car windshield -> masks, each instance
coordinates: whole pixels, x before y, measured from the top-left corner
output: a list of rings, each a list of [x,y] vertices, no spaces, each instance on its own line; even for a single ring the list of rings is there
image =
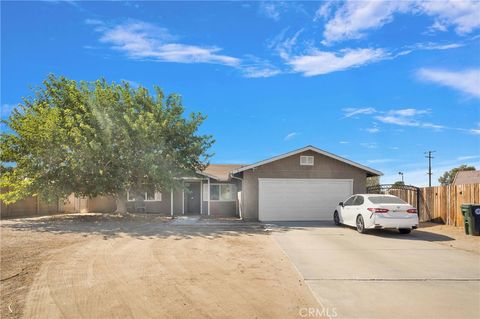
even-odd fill
[[[407,204],[406,202],[401,199],[397,197],[385,196],[369,196],[369,200],[374,204]]]

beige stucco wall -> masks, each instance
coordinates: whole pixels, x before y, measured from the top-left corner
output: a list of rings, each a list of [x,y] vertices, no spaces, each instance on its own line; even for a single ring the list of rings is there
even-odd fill
[[[258,220],[258,178],[300,178],[353,179],[353,193],[365,193],[366,189],[366,172],[360,169],[345,163],[317,153],[312,151],[305,151],[305,152],[293,155],[289,157],[260,166],[243,172],[243,197],[244,207],[243,218],[247,220]],[[314,166],[300,166],[300,157],[303,155],[314,156]]]
[[[116,209],[116,202],[115,198],[111,197],[103,196],[99,196],[92,198],[88,199],[88,210],[89,212],[100,213],[110,213],[115,211]]]
[[[88,199],[88,211],[98,213],[110,213],[115,211],[116,207],[116,203],[115,198],[111,197],[101,196],[96,197]],[[145,213],[155,213],[169,215],[170,213],[170,192],[162,192],[162,201],[145,201]],[[127,204],[127,209],[133,212],[134,210],[134,202],[130,201]]]

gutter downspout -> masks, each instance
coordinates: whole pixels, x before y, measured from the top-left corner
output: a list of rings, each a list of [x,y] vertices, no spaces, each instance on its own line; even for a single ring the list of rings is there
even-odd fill
[[[243,219],[242,214],[243,209],[244,205],[244,195],[243,178],[240,178],[235,176],[231,173],[229,174],[231,178],[236,179],[241,181],[241,185],[242,189],[241,194],[241,203],[239,209],[239,215],[240,219]]]
[[[207,210],[208,216],[210,216],[210,193],[211,189],[209,188],[211,188],[210,183],[210,179],[208,176],[207,186],[208,184],[208,195]]]

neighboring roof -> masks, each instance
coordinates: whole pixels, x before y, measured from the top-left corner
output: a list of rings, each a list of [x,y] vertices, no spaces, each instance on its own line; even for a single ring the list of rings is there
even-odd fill
[[[480,170],[473,170],[471,171],[458,171],[454,178],[453,185],[472,184],[480,183]]]
[[[323,155],[337,160],[346,163],[350,165],[361,169],[371,174],[369,176],[380,176],[384,174],[379,171],[336,155],[320,149],[310,145],[305,147],[280,155],[249,165],[246,165],[232,170],[232,174],[238,173],[246,170],[250,169],[272,162],[291,156],[297,154],[307,151],[313,151]]]
[[[230,172],[235,169],[241,168],[245,164],[211,164],[200,174],[202,174],[208,177],[221,181],[229,181],[230,179]]]

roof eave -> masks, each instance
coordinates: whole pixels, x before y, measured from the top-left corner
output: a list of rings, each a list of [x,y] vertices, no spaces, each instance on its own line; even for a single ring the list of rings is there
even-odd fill
[[[363,170],[370,174],[370,176],[382,176],[383,174],[382,172],[363,165],[344,158],[328,152],[315,147],[309,144],[308,146],[286,153],[265,160],[249,165],[247,165],[231,171],[231,174],[236,174],[259,166],[267,164],[272,162],[310,150],[329,157],[340,161]]]

